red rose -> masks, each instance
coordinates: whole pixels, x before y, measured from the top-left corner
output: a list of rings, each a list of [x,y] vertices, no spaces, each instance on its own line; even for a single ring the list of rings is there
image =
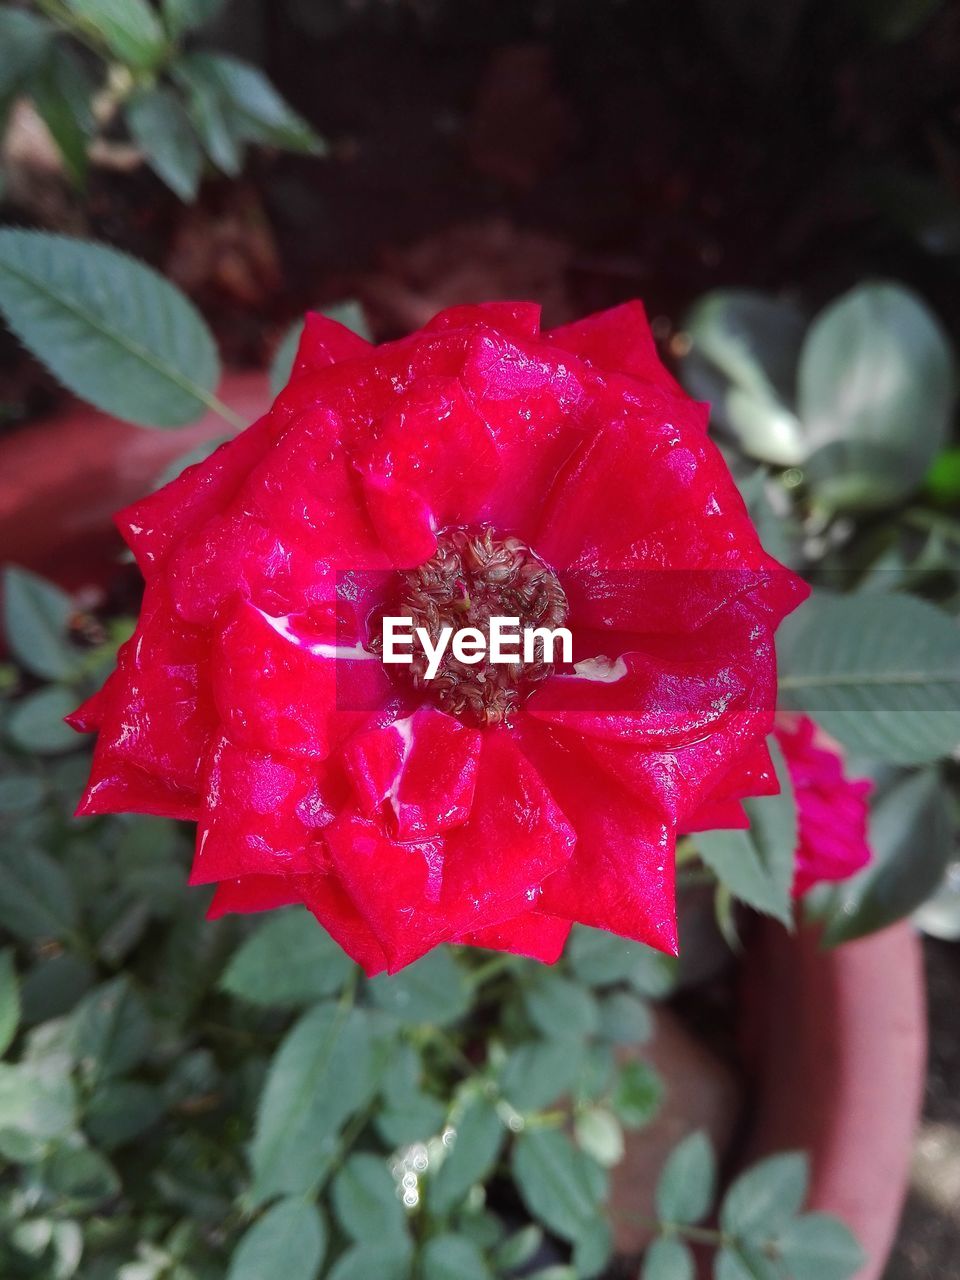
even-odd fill
[[[842,757],[838,748],[810,718],[800,715],[785,714],[777,717],[775,735],[784,755],[794,789],[798,816],[798,843],[795,862],[794,896],[799,897],[818,882],[843,880],[853,875],[870,861],[871,853],[867,839],[869,795],[873,787],[870,780],[848,780],[844,774]]]
[[[375,348],[324,316],[310,315],[290,383],[265,418],[172,483],[122,513],[118,523],[147,580],[140,623],[107,684],[72,720],[100,733],[81,813],[133,810],[195,820],[200,824],[192,883],[218,882],[212,915],[302,901],[366,971],[397,970],[441,942],[454,941],[555,959],[575,919],[675,951],[673,855],[676,830],[741,821],[740,798],[776,787],[764,743],[775,703],[774,628],[806,593],[803,584],[764,553],[727,469],[706,433],[706,410],[686,397],[660,364],[639,303],[541,335],[536,305],[506,303],[452,308],[406,339]],[[420,665],[386,668],[377,655],[383,613],[416,618],[433,637],[442,626],[480,625],[497,613],[572,631],[572,665],[465,665],[448,656],[432,681]]]

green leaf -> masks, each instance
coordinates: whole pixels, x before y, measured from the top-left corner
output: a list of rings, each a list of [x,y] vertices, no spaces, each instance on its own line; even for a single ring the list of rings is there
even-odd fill
[[[674,1238],[659,1238],[646,1250],[640,1280],[695,1280],[696,1272],[694,1257],[688,1245]]]
[[[723,1231],[749,1241],[768,1239],[800,1211],[806,1197],[809,1180],[809,1159],[801,1152],[790,1152],[764,1159],[740,1175],[726,1192],[720,1207],[720,1226]]]
[[[0,853],[0,923],[15,936],[26,941],[64,939],[75,930],[77,923],[77,906],[72,887],[61,866],[48,855],[30,846],[12,848],[8,842]]]
[[[493,1260],[498,1270],[509,1272],[520,1268],[532,1260],[543,1242],[543,1231],[535,1224],[531,1224],[518,1230],[504,1240],[496,1248],[493,1255]]]
[[[0,47],[3,51],[3,56],[0,60],[0,101],[7,101],[18,91],[42,60],[54,33],[54,28],[45,20],[33,14],[20,9],[5,6],[0,11]]]
[[[42,755],[58,754],[78,746],[77,734],[65,721],[65,717],[77,708],[77,696],[69,689],[57,686],[49,686],[37,690],[16,701],[9,716],[6,727],[9,740],[23,750]]]
[[[0,818],[11,818],[34,812],[42,806],[47,795],[43,780],[35,775],[24,773],[10,773],[4,777],[0,777]]]
[[[614,1044],[631,1045],[646,1043],[652,1033],[652,1023],[650,1011],[646,1003],[636,996],[626,992],[612,992],[600,1001],[600,1021],[598,1031],[602,1038]]]
[[[714,1280],[783,1280],[783,1270],[774,1262],[759,1251],[745,1247],[734,1246],[722,1248],[716,1255],[714,1262]]]
[[[755,909],[770,915],[788,925],[792,918],[791,890],[797,841],[797,816],[792,784],[779,748],[771,738],[768,745],[776,767],[781,789],[779,795],[748,799],[744,805],[750,821],[750,830],[720,830],[696,833],[694,840],[698,853],[731,893]]]
[[[423,1280],[491,1280],[491,1273],[481,1253],[475,1244],[463,1236],[449,1234],[437,1236],[427,1242],[422,1254],[421,1269]]]
[[[492,1104],[484,1098],[479,1096],[472,1099],[455,1124],[455,1136],[452,1149],[446,1156],[430,1184],[428,1200],[432,1212],[439,1215],[448,1214],[462,1202],[473,1185],[484,1181],[496,1164],[506,1136],[503,1126]]]
[[[273,395],[278,395],[289,381],[305,322],[303,318],[298,318],[292,324],[276,348],[270,368],[270,385]],[[350,329],[368,341],[373,339],[361,305],[352,299],[322,309],[322,314]]]
[[[781,705],[808,713],[853,753],[895,764],[922,764],[950,754],[960,740],[960,649],[955,622],[943,612],[916,597],[870,593],[839,597],[817,594],[786,621],[778,632]]]
[[[449,1025],[463,1016],[469,1008],[471,995],[464,972],[448,948],[436,949],[395,975],[382,975],[371,980],[368,985],[370,996],[377,1007],[390,1013],[406,1024],[417,1025],[427,1023],[437,1026]]]
[[[366,1153],[358,1153],[349,1157],[334,1179],[331,1188],[331,1197],[333,1210],[342,1229],[351,1239],[360,1243],[372,1236],[378,1239],[404,1237],[406,1232],[406,1215],[398,1195],[398,1189],[384,1157]]]
[[[228,55],[203,53],[192,55],[190,62],[193,77],[206,77],[209,83],[214,84],[231,109],[239,132],[246,140],[313,154],[324,154],[325,146],[309,125],[284,101],[262,71],[250,64]]]
[[[82,29],[100,38],[122,63],[137,70],[150,70],[156,67],[167,53],[167,40],[162,26],[156,13],[145,0],[64,0],[64,4],[71,12]]]
[[[185,202],[192,202],[196,197],[203,165],[203,153],[191,120],[172,89],[161,86],[139,91],[126,103],[125,116],[132,138],[141,150],[150,166],[167,186]]]
[[[257,928],[233,957],[220,983],[222,989],[251,1003],[269,1006],[297,1006],[311,1004],[341,988],[353,969],[352,962],[305,908],[293,907],[273,914]]]
[[[825,1214],[815,1213],[799,1217],[785,1228],[776,1239],[777,1247],[792,1280],[845,1280],[859,1271],[866,1261],[863,1251],[853,1235],[840,1220]]]
[[[47,233],[5,229],[0,232],[0,308],[15,334],[68,388],[106,412],[142,425],[176,426],[196,420],[213,402],[212,393],[219,376],[219,364],[212,337],[203,319],[183,294],[158,274],[127,255],[107,247]]]
[[[947,436],[955,388],[951,346],[935,317],[917,296],[898,284],[875,283],[858,286],[827,307],[812,323],[801,354],[798,378],[799,409],[811,453],[805,466],[816,504],[828,510],[869,509],[893,505],[917,488]]]
[[[129,977],[121,976],[97,988],[83,999],[73,1015],[73,1049],[78,1062],[91,1081],[103,1081],[121,1075],[142,1061],[151,1045],[152,1026],[143,1002],[131,987]]]
[[[803,316],[792,304],[755,291],[725,290],[708,293],[696,304],[683,325],[693,344],[680,369],[684,383],[693,395],[711,402],[712,416],[737,439],[742,449],[751,456],[779,466],[798,465],[804,458],[805,448],[800,424],[794,412],[797,362],[805,326]]]
[[[534,980],[523,989],[524,1004],[532,1022],[541,1032],[553,1039],[582,1039],[594,1034],[599,1028],[600,1017],[598,1003],[585,988],[553,971],[547,970],[536,974]]]
[[[314,1280],[319,1274],[326,1247],[326,1232],[323,1220],[315,1204],[300,1200],[279,1200],[242,1237],[232,1255],[227,1280],[263,1280],[272,1274],[284,1280]]]
[[[44,1185],[52,1194],[66,1201],[73,1206],[91,1208],[117,1195],[120,1189],[120,1181],[115,1169],[103,1155],[91,1148],[64,1142],[55,1146],[43,1163],[41,1174]]]
[[[332,1004],[323,1004],[304,1015],[283,1040],[271,1063],[260,1103],[250,1155],[253,1177],[251,1201],[257,1205],[274,1194],[304,1194],[312,1191],[324,1175],[336,1149],[340,1126],[369,1098],[376,1084],[370,1030],[366,1017],[358,1010],[345,1011]]]
[[[519,1135],[514,1145],[512,1156],[512,1172],[519,1192],[530,1213],[563,1239],[574,1241],[580,1233],[596,1216],[600,1199],[596,1177],[597,1167],[589,1158],[575,1148],[565,1134],[556,1129],[526,1129]]]
[[[14,953],[10,947],[0,951],[0,1058],[7,1051],[14,1039],[19,1023],[21,1011],[19,985],[14,963]]]
[[[910,914],[934,892],[953,854],[952,822],[945,788],[936,770],[923,770],[902,779],[883,794],[872,810],[870,828],[871,863],[861,872],[829,891],[828,919],[822,940],[830,946],[865,936]]]
[[[582,1149],[602,1166],[608,1168],[618,1164],[624,1153],[624,1140],[622,1128],[616,1116],[606,1108],[592,1107],[581,1111],[577,1115],[574,1128],[576,1140]]]
[[[202,27],[218,16],[224,5],[224,0],[162,0],[162,10],[163,18],[170,36],[175,39],[184,34]]]
[[[709,1139],[702,1130],[690,1135],[674,1148],[665,1164],[657,1184],[655,1197],[658,1216],[664,1223],[693,1224],[702,1220],[709,1212],[716,1194],[716,1161]]]
[[[518,1111],[527,1112],[548,1106],[563,1094],[571,1091],[576,1084],[583,1064],[583,1046],[575,1042],[551,1041],[532,1041],[520,1045],[509,1054],[500,1072],[500,1087],[505,1096]]]
[[[614,1110],[624,1125],[631,1128],[638,1128],[650,1122],[658,1112],[662,1102],[664,1090],[663,1082],[654,1068],[646,1062],[635,1061],[625,1063],[620,1069],[611,1101]]]
[[[108,1081],[94,1091],[85,1109],[84,1127],[94,1141],[106,1150],[112,1150],[133,1140],[155,1124],[163,1114],[165,1107],[163,1096],[157,1087],[136,1081]]]
[[[31,93],[36,107],[61,153],[69,173],[75,183],[83,184],[87,171],[87,144],[96,127],[91,104],[96,87],[83,63],[69,46],[58,43],[53,45],[43,65],[31,81]]]
[[[610,1225],[603,1217],[598,1216],[581,1227],[573,1244],[573,1261],[576,1274],[584,1280],[590,1280],[605,1271],[612,1253],[612,1233]]]
[[[69,1063],[60,1056],[44,1061],[31,1062],[13,1066],[0,1063],[0,1132],[10,1130],[41,1140],[54,1139],[65,1135],[73,1129],[76,1119],[76,1100],[74,1087],[69,1075]]]
[[[3,571],[3,596],[5,632],[10,649],[19,662],[30,672],[50,680],[69,679],[76,672],[79,654],[67,641],[67,631],[74,608],[71,598],[58,587],[26,569],[9,564]]]
[[[406,1242],[392,1241],[385,1244],[381,1243],[356,1245],[349,1249],[337,1259],[326,1280],[383,1280],[410,1280],[412,1273],[412,1247]]]

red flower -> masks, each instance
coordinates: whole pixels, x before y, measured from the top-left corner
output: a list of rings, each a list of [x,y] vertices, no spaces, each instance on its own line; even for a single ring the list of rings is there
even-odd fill
[[[868,798],[872,788],[871,780],[850,780],[844,776],[842,757],[838,748],[809,717],[784,713],[776,718],[775,735],[784,755],[794,789],[798,814],[798,844],[796,852],[793,894],[797,898],[819,882],[844,880],[863,868],[872,858],[867,838]]]
[[[575,919],[674,951],[673,850],[676,830],[743,821],[740,798],[776,787],[764,743],[775,701],[774,628],[806,593],[803,584],[764,553],[725,465],[706,435],[706,410],[686,397],[660,365],[639,303],[541,334],[537,306],[505,303],[452,308],[406,339],[375,348],[323,316],[309,316],[292,379],[267,415],[207,460],[121,514],[118,523],[147,580],[141,621],[107,684],[72,720],[100,734],[81,814],[131,809],[199,822],[192,883],[219,882],[211,915],[303,902],[368,972],[398,969],[445,940],[556,959]],[[432,682],[420,666],[386,668],[378,658],[378,624],[383,612],[416,617],[434,637],[442,625],[484,625],[495,613],[572,630],[573,665],[468,666],[447,657]]]

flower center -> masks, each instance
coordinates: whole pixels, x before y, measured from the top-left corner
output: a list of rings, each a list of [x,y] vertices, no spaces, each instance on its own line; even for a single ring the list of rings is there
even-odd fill
[[[491,617],[518,619],[521,638],[531,628],[556,629],[566,621],[568,602],[556,574],[518,536],[497,534],[490,526],[478,529],[448,528],[438,535],[436,553],[416,569],[401,572],[395,612],[426,632],[434,646],[446,627],[454,632],[473,627],[489,638]],[[459,660],[448,643],[433,677],[428,677],[428,659],[423,646],[413,643],[412,662],[395,668],[407,676],[418,690],[426,691],[442,710],[476,726],[495,726],[508,720],[511,714],[555,668],[546,659],[541,638],[534,639],[532,661],[492,662],[489,651],[478,661],[468,664]],[[522,638],[518,649],[523,654]]]

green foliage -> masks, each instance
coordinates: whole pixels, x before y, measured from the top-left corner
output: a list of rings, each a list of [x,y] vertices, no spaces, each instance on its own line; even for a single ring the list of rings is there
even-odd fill
[[[67,174],[80,186],[87,177],[91,142],[110,149],[121,119],[144,160],[177,196],[188,202],[196,197],[206,162],[231,176],[240,172],[247,143],[322,155],[324,145],[308,124],[288,106],[261,70],[235,58],[194,48],[195,36],[219,14],[224,0],[162,0],[159,10],[147,0],[52,0],[43,6],[57,24],[7,4],[0,9],[0,43],[5,51],[0,77],[0,108],[17,93],[29,95],[61,154]]]

